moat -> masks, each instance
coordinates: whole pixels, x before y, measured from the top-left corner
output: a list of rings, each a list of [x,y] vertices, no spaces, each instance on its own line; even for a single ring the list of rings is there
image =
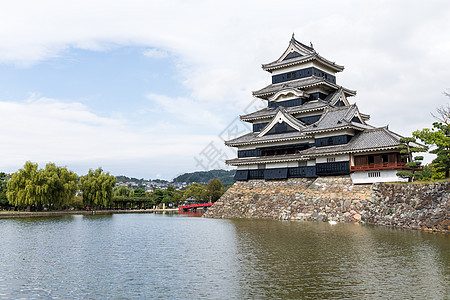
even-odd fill
[[[450,235],[350,224],[339,224],[332,226],[328,223],[241,219],[237,220],[207,219],[181,215],[143,214],[114,214],[104,215],[12,218],[0,220],[0,299],[25,298],[29,299],[48,298],[92,298],[191,299],[196,298],[219,299],[326,299],[371,299],[390,298],[445,299],[450,293]]]

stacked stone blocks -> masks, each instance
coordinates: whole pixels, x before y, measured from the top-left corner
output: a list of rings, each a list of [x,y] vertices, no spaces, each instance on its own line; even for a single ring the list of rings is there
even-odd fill
[[[347,222],[358,222],[407,228],[448,232],[449,220],[449,194],[450,182],[430,184],[389,184],[381,183],[365,185],[354,185],[349,176],[329,176],[315,179],[309,179],[305,178],[267,181],[261,180],[238,181],[205,213],[205,217],[222,218],[271,218],[283,220],[326,221]]]

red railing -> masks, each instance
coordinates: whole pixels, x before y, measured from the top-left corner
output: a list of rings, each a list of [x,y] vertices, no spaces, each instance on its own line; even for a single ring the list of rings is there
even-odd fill
[[[201,203],[197,204],[185,205],[178,207],[179,210],[195,208],[202,207],[206,207],[211,206],[215,203]]]
[[[350,169],[352,171],[359,171],[374,170],[393,169],[411,169],[407,167],[405,167],[405,163],[377,163],[379,164],[372,163],[374,164],[363,165],[351,166]]]

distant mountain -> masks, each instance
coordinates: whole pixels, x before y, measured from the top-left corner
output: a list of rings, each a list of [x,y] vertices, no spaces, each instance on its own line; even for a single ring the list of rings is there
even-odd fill
[[[214,179],[218,178],[225,186],[233,184],[236,181],[234,180],[235,170],[211,170],[209,171],[198,171],[190,173],[185,173],[174,178],[172,182],[184,182],[189,183],[196,182],[204,184],[209,182],[210,179]]]

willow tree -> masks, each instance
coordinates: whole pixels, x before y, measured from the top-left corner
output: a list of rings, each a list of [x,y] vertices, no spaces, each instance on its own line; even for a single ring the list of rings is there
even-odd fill
[[[78,179],[78,175],[64,167],[57,166],[53,163],[48,163],[43,171],[46,188],[47,195],[45,200],[47,205],[58,209],[68,204],[74,197],[76,193],[77,189]]]
[[[0,172],[0,207],[3,208],[9,207],[9,204],[6,193],[7,189],[7,184],[8,176],[6,173],[2,172]]]
[[[42,187],[42,182],[41,175],[38,170],[38,164],[27,161],[22,169],[20,169],[11,176],[11,180],[7,184],[7,195],[9,203],[14,206],[22,207],[26,207],[29,211],[32,205],[38,205],[43,204],[45,197],[44,192],[45,188]]]
[[[60,208],[68,203],[75,195],[77,187],[78,175],[64,167],[59,167],[52,163],[47,164],[45,169],[38,169],[38,164],[27,161],[22,169],[13,174],[7,184],[7,195],[9,203],[14,206],[25,207],[29,210],[32,206],[41,207],[46,206],[50,208]]]
[[[95,170],[90,169],[87,175],[82,176],[80,179],[80,188],[82,192],[83,204],[86,206],[97,207],[107,208],[105,207],[110,207],[112,203],[113,189],[116,183],[116,177],[103,172],[102,168],[99,168]]]

